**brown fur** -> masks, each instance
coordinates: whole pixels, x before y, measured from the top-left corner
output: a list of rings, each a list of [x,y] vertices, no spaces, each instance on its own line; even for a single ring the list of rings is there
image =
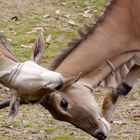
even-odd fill
[[[103,119],[104,125],[98,123],[100,119],[99,118],[104,116],[109,121],[113,112],[116,108],[118,104],[122,97],[117,95],[113,99],[111,93],[106,97],[103,106],[103,114],[100,113],[100,110],[89,89],[96,87],[101,81],[105,81],[104,86],[115,88],[125,80],[126,76],[131,70],[131,69],[136,63],[140,64],[139,58],[140,54],[140,20],[139,16],[140,10],[140,1],[136,0],[114,0],[107,11],[101,20],[98,20],[94,26],[89,31],[86,35],[83,34],[81,39],[72,44],[68,51],[58,57],[60,58],[55,61],[54,69],[63,75],[65,79],[69,78],[81,72],[82,74],[81,78],[75,83],[66,88],[65,91],[56,91],[50,94],[52,100],[49,102],[49,106],[45,106],[52,114],[57,119],[69,122],[82,129],[87,132],[93,136],[97,136],[97,132],[106,133],[107,136],[110,129],[109,125]],[[69,105],[65,111],[60,104],[62,99],[65,99]],[[135,77],[128,77],[128,81],[135,80]],[[98,129],[95,128],[95,122],[98,127]],[[106,132],[104,130],[104,126],[106,126]],[[56,112],[52,112],[52,110],[56,110]],[[131,75],[135,75],[134,73]],[[42,104],[45,105],[45,103]]]
[[[105,11],[103,16],[101,16],[93,27],[89,29],[87,33],[82,35],[81,39],[76,41],[69,45],[70,46],[62,55],[58,56],[54,63],[53,68],[55,70],[63,75],[65,79],[69,78],[81,72],[82,74],[81,78],[75,83],[66,88],[65,87],[65,91],[56,91],[50,94],[51,98],[51,102],[49,102],[49,105],[45,106],[52,114],[55,118],[72,123],[73,124],[94,136],[99,132],[103,132],[103,130],[97,122],[102,115],[99,110],[99,108],[96,102],[92,97],[90,88],[98,86],[101,81],[104,81],[104,86],[108,86],[114,88],[115,88],[121,83],[125,81],[126,75],[130,72],[132,67],[136,64],[140,65],[140,20],[139,16],[140,10],[140,1],[136,0],[113,0]],[[105,119],[109,120],[113,112],[117,106],[121,98],[118,95],[112,96],[111,93],[105,98],[103,105],[103,112]],[[60,104],[60,103],[63,98],[69,103],[68,109],[64,111]],[[129,77],[128,80],[132,81],[136,77]],[[95,130],[95,123],[100,129]],[[106,125],[107,130],[109,133],[109,127],[110,126]],[[77,122],[77,117],[78,119],[80,123]],[[131,75],[135,75],[134,73]],[[45,105],[45,103],[42,104]]]
[[[14,55],[11,51],[7,44],[8,44],[7,41],[7,40],[4,34],[2,33],[0,33],[0,55],[3,55],[8,58],[16,62],[18,62],[18,61]]]
[[[103,110],[102,111],[105,116],[106,114],[106,112],[111,108],[109,107],[113,105],[112,97],[112,93],[110,92],[111,93],[107,93],[107,95],[104,99],[104,101],[102,107]]]
[[[112,0],[109,2],[110,3],[106,5],[106,9],[105,10],[101,16],[97,18],[96,23],[91,26],[86,26],[86,31],[84,32],[79,32],[79,34],[80,38],[74,39],[70,42],[69,43],[67,48],[62,50],[62,53],[55,58],[53,64],[52,62],[51,69],[53,70],[57,69],[57,68],[69,54],[75,50],[75,48],[77,48],[81,42],[85,40],[89,35],[93,33],[98,26],[100,26],[105,19],[108,14],[111,10],[112,9],[112,5],[116,2],[116,0]]]

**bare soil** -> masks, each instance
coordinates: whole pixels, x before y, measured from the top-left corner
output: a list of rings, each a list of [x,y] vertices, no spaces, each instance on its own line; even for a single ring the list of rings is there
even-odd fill
[[[81,130],[67,123],[58,121],[52,118],[52,117],[49,113],[49,112],[39,105],[22,105],[18,114],[17,118],[12,123],[8,121],[7,117],[8,113],[8,108],[1,110],[0,115],[0,135],[1,135],[0,139],[6,140],[4,139],[12,140],[10,139],[18,140],[22,140],[26,139],[33,140],[40,140],[38,139],[45,140],[85,140],[90,138],[90,136]],[[122,102],[120,106],[119,106],[112,119],[111,124],[112,129],[110,135],[108,139],[111,140],[140,140],[140,101],[139,103],[140,98],[139,94],[135,89],[135,93],[134,91],[129,94]],[[104,89],[100,89],[96,94],[95,96],[100,106],[101,106],[102,101],[104,94]],[[1,95],[1,100],[2,100],[9,97],[9,93],[5,93],[5,89],[7,91],[2,85],[0,89]]]

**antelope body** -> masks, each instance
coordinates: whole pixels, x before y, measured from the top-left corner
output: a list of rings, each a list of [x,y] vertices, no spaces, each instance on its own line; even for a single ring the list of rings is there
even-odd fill
[[[60,91],[56,91],[49,94],[43,99],[41,104],[47,109],[48,109],[55,118],[60,120],[69,122],[87,132],[99,140],[104,140],[108,135],[110,130],[110,126],[109,122],[113,112],[117,106],[119,102],[132,88],[134,83],[138,78],[140,74],[140,19],[139,15],[140,11],[140,1],[136,0],[112,0],[106,9],[103,16],[101,16],[94,26],[88,30],[87,34],[82,35],[81,39],[71,43],[68,49],[65,50],[61,55],[57,57],[53,65],[53,70],[57,71],[63,75],[65,80],[66,79],[77,74],[81,73],[81,79],[76,78],[66,83],[64,87]],[[91,93],[93,92],[93,88],[99,86],[103,82],[105,87],[110,87],[111,89],[105,98],[103,104],[101,111]]]

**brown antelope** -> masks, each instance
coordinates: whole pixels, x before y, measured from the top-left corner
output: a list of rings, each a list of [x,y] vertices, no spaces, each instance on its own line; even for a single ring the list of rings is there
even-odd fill
[[[80,128],[99,140],[104,140],[108,135],[110,130],[110,126],[109,122],[112,115],[119,102],[131,89],[133,85],[138,78],[140,74],[140,15],[139,17],[140,9],[140,0],[112,0],[107,7],[103,15],[99,18],[94,26],[88,30],[87,34],[81,34],[81,39],[70,43],[68,48],[60,55],[55,59],[52,70],[54,70],[60,73],[64,76],[64,79],[74,76],[81,73],[81,78],[79,79],[78,77],[66,82],[64,87],[59,91],[55,91],[46,95],[42,100],[41,103],[45,108],[49,110],[56,119],[69,122]],[[101,111],[91,93],[93,92],[95,87],[99,86],[103,81],[105,87],[111,87],[110,92],[106,96],[103,103]]]
[[[18,61],[7,47],[6,45],[4,36],[1,33],[0,38],[1,42],[0,47],[0,83],[1,83],[7,87],[9,87],[11,91],[10,110],[9,117],[12,119],[17,114],[18,108],[19,103],[21,98],[25,101],[34,101],[38,100],[43,97],[45,92],[46,94],[46,90],[50,90],[50,91],[54,90],[59,87],[63,84],[63,79],[62,75],[57,72],[54,72],[44,68],[35,63],[35,62],[38,62],[41,58],[41,54],[43,50],[44,40],[42,36],[39,36],[35,43],[33,51],[32,58],[35,61],[27,61],[22,63]]]

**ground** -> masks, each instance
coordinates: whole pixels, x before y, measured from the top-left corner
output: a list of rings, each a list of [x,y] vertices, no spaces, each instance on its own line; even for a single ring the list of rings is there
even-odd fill
[[[31,49],[35,40],[36,36],[43,32],[46,42],[46,47],[48,47],[45,51],[43,59],[43,63],[46,67],[48,64],[60,49],[66,47],[69,40],[78,35],[77,31],[84,29],[84,25],[86,25],[95,22],[95,17],[99,15],[104,8],[104,4],[108,1],[106,0],[84,0],[86,1],[78,0],[80,1],[72,0],[23,0],[5,0],[7,1],[0,0],[0,30],[4,32],[8,38],[9,45],[16,56],[20,61],[24,61],[30,59]],[[0,140],[21,140],[25,139],[30,140],[86,140],[90,138],[90,136],[81,130],[78,129],[68,123],[58,121],[52,118],[48,111],[39,105],[25,105],[20,107],[19,113],[16,119],[11,123],[7,121],[8,110],[9,108],[4,109],[0,111]],[[136,86],[132,92],[122,101],[119,107],[113,116],[111,125],[112,129],[108,140],[140,140],[140,96],[139,81]],[[95,95],[96,99],[101,107],[102,100],[105,93],[105,89],[97,91]],[[8,98],[9,94],[7,94],[6,89],[1,85],[0,92],[1,94],[0,99]]]

